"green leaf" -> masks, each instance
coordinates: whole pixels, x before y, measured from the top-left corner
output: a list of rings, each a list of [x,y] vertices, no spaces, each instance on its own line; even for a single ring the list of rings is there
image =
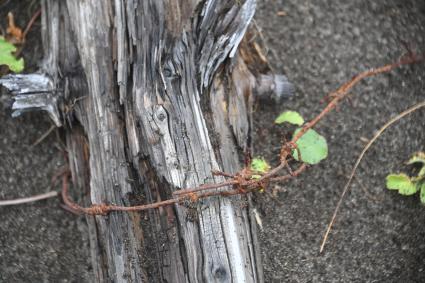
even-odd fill
[[[298,112],[292,111],[284,111],[276,118],[275,122],[276,124],[280,124],[286,122],[296,125],[300,126],[301,125],[304,123],[304,119],[303,118]]]
[[[254,158],[251,163],[251,170],[261,173],[266,173],[269,169],[270,171],[270,165],[262,158]],[[255,176],[254,174],[253,178]]]
[[[411,181],[410,177],[405,174],[391,174],[386,177],[386,185],[389,190],[398,190],[399,194],[409,196],[407,195],[412,195],[417,192],[417,188],[415,184]]]
[[[418,152],[416,153],[411,157],[407,163],[409,165],[415,163],[421,163],[425,165],[425,152]]]
[[[13,56],[12,52],[16,52],[16,47],[12,44],[8,42],[2,37],[0,35],[0,65],[7,65],[11,71],[19,73],[19,72],[23,71],[24,67],[24,62],[23,58],[22,58],[18,60]]]
[[[327,157],[328,153],[328,148],[326,140],[323,136],[319,135],[315,130],[310,129],[296,142],[297,148],[292,153],[295,159],[299,161],[298,152],[299,151],[301,155],[301,160],[306,163],[311,164],[316,164]],[[300,127],[295,131],[294,136],[302,129]]]
[[[424,181],[421,185],[420,192],[420,199],[422,204],[425,204],[425,183]]]
[[[425,178],[425,163],[420,170],[418,174],[418,178]]]

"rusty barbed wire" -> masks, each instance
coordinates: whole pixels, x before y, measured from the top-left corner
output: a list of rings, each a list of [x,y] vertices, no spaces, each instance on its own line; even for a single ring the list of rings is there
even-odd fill
[[[307,164],[303,163],[294,171],[290,168],[288,162],[294,150],[298,150],[296,143],[307,131],[315,126],[341,102],[345,98],[348,96],[350,90],[358,83],[365,78],[388,72],[400,66],[413,64],[424,60],[424,56],[418,56],[411,52],[405,56],[401,57],[399,61],[376,68],[365,71],[355,76],[335,91],[326,96],[331,99],[324,109],[314,118],[305,124],[292,140],[282,144],[280,151],[280,164],[263,174],[260,174],[251,170],[248,165],[235,174],[217,171],[213,171],[212,174],[219,175],[230,179],[219,183],[213,184],[204,184],[197,187],[181,189],[172,193],[172,198],[170,199],[153,203],[135,206],[122,206],[103,204],[94,204],[89,207],[83,207],[72,201],[68,196],[68,184],[69,172],[62,175],[62,197],[65,204],[74,212],[92,215],[105,215],[113,211],[140,211],[157,208],[169,205],[178,204],[188,200],[194,202],[203,198],[215,196],[228,196],[245,194],[262,190],[267,187],[270,183],[277,182],[282,182],[298,176],[307,169]],[[286,168],[290,174],[282,175],[278,174]],[[253,174],[262,176],[257,179],[252,178]],[[232,186],[231,188],[219,190],[216,189]]]

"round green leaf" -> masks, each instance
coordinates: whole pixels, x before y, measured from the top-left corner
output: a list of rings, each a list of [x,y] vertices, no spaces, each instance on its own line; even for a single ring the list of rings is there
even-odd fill
[[[298,151],[300,152],[302,161],[309,164],[316,164],[327,157],[328,153],[328,148],[327,144],[326,139],[314,130],[310,129],[296,142],[297,148],[292,153],[295,159],[299,161]],[[300,128],[295,131],[294,136],[302,129]]]
[[[280,124],[286,122],[296,125],[301,125],[304,123],[304,119],[303,118],[298,112],[292,111],[284,111],[276,118],[275,122],[276,124]]]
[[[0,65],[7,65],[11,71],[15,72],[19,72],[23,71],[24,67],[24,62],[23,58],[22,58],[18,60],[13,56],[12,52],[16,52],[16,47],[12,44],[8,42],[2,37],[0,35]]]
[[[418,188],[416,186],[411,180],[410,177],[405,174],[391,174],[386,177],[386,185],[389,190],[398,190],[398,192],[402,195],[406,195],[406,196],[415,194],[416,193]]]

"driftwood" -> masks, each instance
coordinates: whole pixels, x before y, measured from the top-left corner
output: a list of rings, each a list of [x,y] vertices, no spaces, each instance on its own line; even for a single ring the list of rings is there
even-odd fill
[[[290,91],[291,87],[284,76],[273,75],[258,47],[253,29],[249,25],[255,12],[255,1],[140,0],[91,1],[75,0],[64,1],[46,0],[42,2],[42,34],[45,57],[39,74],[23,75],[11,75],[0,79],[0,84],[11,90],[15,100],[13,107],[17,116],[24,111],[37,109],[47,111],[56,124],[65,128],[67,149],[74,188],[81,195],[88,195],[85,204],[112,203],[118,205],[131,205],[168,199],[175,190],[223,181],[223,177],[213,175],[212,171],[217,170],[232,173],[241,169],[243,156],[250,151],[251,109],[255,92],[258,96],[273,91],[277,99]],[[92,261],[96,282],[262,282],[263,278],[255,226],[249,196],[235,196],[230,198],[214,197],[181,205],[169,206],[145,213],[113,212],[106,216],[87,216],[90,235]]]

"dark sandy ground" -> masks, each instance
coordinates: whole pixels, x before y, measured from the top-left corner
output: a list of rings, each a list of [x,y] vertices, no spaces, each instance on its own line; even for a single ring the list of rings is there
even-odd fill
[[[74,216],[60,208],[58,199],[51,199],[28,205],[0,207],[0,282],[90,282],[90,263],[88,243],[83,219]],[[64,164],[63,155],[58,148],[58,138],[53,134],[33,149],[31,145],[45,133],[52,125],[47,116],[40,113],[31,113],[15,119],[11,119],[11,111],[7,107],[8,103],[3,96],[0,100],[0,199],[9,199],[28,196],[43,193],[50,191],[50,180],[54,173]],[[0,0],[0,25],[5,29],[7,22],[6,13],[12,11],[18,26],[24,27],[37,9],[37,1],[14,1]],[[37,70],[36,64],[41,57],[40,20],[33,27],[28,36],[23,52],[28,72]]]
[[[324,253],[319,255],[320,241],[352,166],[365,143],[360,138],[370,138],[387,120],[425,97],[425,64],[401,68],[389,74],[369,79],[355,87],[351,103],[346,103],[319,125],[318,129],[329,141],[330,157],[298,179],[280,186],[281,191],[276,200],[261,194],[256,200],[263,222],[263,230],[260,235],[266,282],[425,282],[425,208],[419,204],[419,197],[403,197],[385,190],[384,179],[389,172],[407,170],[403,162],[416,150],[425,150],[425,110],[418,111],[400,122],[384,134],[365,157],[357,174],[359,180],[379,201],[371,200],[355,182],[343,205]],[[256,154],[276,162],[281,137],[290,133],[291,128],[274,126],[273,121],[280,111],[287,109],[299,110],[306,118],[312,118],[325,105],[320,101],[325,95],[358,72],[394,61],[404,52],[403,41],[421,51],[425,51],[425,4],[424,0],[354,1],[329,1],[288,0],[284,1],[259,1],[256,19],[270,48],[269,55],[277,72],[285,72],[296,87],[296,96],[280,105],[257,105],[255,126]],[[90,282],[89,254],[83,220],[60,209],[58,200],[53,199],[30,205],[0,208],[0,282]],[[30,145],[50,127],[50,122],[42,115],[32,114],[13,120],[3,101],[0,107],[0,199],[20,197],[48,191],[50,179],[55,170],[64,163],[53,134],[33,150]],[[25,6],[34,1],[0,1],[0,25],[5,26],[5,15],[9,9],[22,16],[16,20],[23,25],[37,8]],[[36,24],[24,54],[32,69],[37,59],[34,55],[39,48]],[[285,11],[286,16],[278,16],[277,11]]]
[[[419,204],[418,197],[402,197],[385,189],[385,175],[392,171],[407,170],[403,163],[414,151],[425,149],[425,110],[419,111],[401,121],[386,132],[366,155],[356,177],[375,196],[383,199],[378,202],[369,199],[356,182],[344,202],[324,253],[320,255],[319,250],[321,239],[355,160],[365,144],[360,137],[370,138],[390,118],[425,98],[425,64],[418,65],[399,69],[390,74],[368,79],[353,89],[352,104],[346,103],[319,125],[318,129],[329,141],[329,157],[326,161],[311,169],[296,181],[284,185],[276,203],[264,198],[259,204],[263,217],[264,230],[261,237],[266,282],[425,282],[425,208]],[[320,101],[325,95],[358,72],[394,61],[405,51],[402,42],[406,42],[414,48],[425,51],[425,2],[397,0],[385,1],[310,1],[291,0],[260,2],[256,18],[271,48],[276,70],[285,70],[297,89],[295,97],[282,105],[272,106],[261,105],[257,112],[256,134],[258,142],[256,152],[271,160],[276,160],[275,150],[279,145],[279,138],[289,130],[272,125],[272,121],[281,110],[288,109],[298,110],[306,117],[314,117],[324,105]],[[275,14],[283,9],[287,15],[282,17]]]

